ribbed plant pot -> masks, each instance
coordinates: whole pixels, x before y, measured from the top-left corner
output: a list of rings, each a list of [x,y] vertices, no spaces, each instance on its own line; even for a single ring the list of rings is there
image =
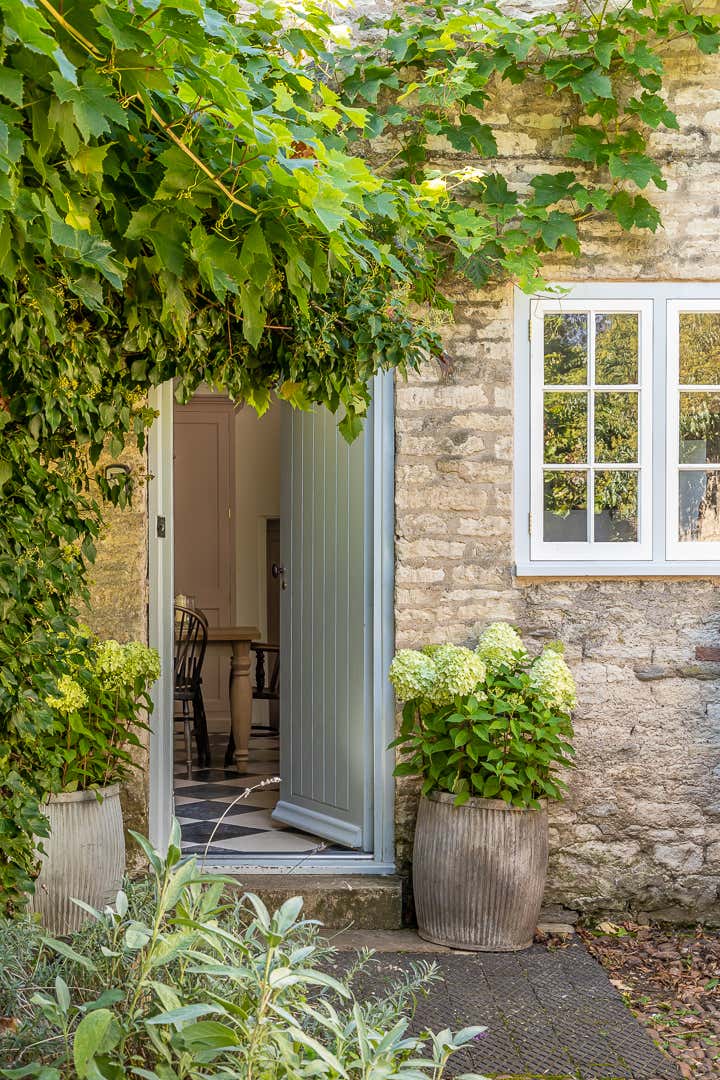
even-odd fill
[[[99,790],[103,801],[98,800],[95,790],[51,795],[41,808],[50,822],[50,836],[41,840],[46,853],[41,856],[41,867],[30,904],[30,910],[40,913],[44,927],[53,935],[64,935],[77,931],[90,916],[71,900],[79,898],[99,910],[114,900],[122,882],[125,864],[125,848],[119,784]]]
[[[453,795],[437,792],[420,799],[413,853],[413,889],[420,937],[436,943],[464,950],[501,952],[525,949],[532,944],[544,892],[548,852],[547,811],[513,808],[501,800],[472,798],[463,806],[455,807]]]

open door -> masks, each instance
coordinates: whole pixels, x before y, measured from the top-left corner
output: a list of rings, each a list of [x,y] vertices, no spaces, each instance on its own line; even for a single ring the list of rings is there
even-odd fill
[[[372,739],[367,707],[369,699],[367,623],[371,593],[367,552],[367,433],[349,447],[337,432],[337,420],[324,409],[305,414],[288,408],[284,419],[281,528],[282,584],[281,596],[280,797],[273,818],[349,848],[369,850],[373,843],[368,822],[372,820]]]

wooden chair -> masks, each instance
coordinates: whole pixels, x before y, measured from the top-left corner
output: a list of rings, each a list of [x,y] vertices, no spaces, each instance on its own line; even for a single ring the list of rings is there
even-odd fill
[[[192,779],[192,745],[191,712],[195,738],[197,745],[199,767],[210,766],[210,746],[202,693],[202,668],[207,647],[208,623],[202,612],[176,605],[174,611],[175,616],[174,701],[181,705],[181,714],[174,716],[175,722],[183,722],[188,779]]]
[[[251,652],[255,654],[255,678],[252,696],[254,700],[267,700],[271,702],[279,702],[280,658],[279,645],[263,642],[252,642],[250,646]],[[225,766],[234,764],[235,740],[231,729],[225,757]],[[276,733],[274,728],[260,725],[253,725],[254,730],[270,731]]]

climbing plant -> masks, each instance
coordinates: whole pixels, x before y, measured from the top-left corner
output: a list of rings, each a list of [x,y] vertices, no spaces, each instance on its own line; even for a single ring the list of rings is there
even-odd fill
[[[367,407],[369,378],[380,368],[411,368],[443,349],[431,325],[413,316],[418,302],[447,309],[442,282],[451,270],[478,284],[509,277],[527,290],[541,285],[543,256],[557,249],[576,256],[588,216],[604,216],[624,228],[656,229],[660,219],[645,190],[665,184],[647,141],[652,128],[678,126],[662,94],[663,50],[681,36],[707,54],[719,48],[718,20],[683,3],[636,0],[619,7],[583,5],[527,18],[509,17],[494,3],[404,5],[386,22],[363,20],[360,33],[338,25],[313,1],[238,8],[233,0],[0,0],[0,778],[0,908],[12,911],[32,884],[34,834],[44,834],[38,802],[61,782],[48,747],[53,728],[46,702],[63,670],[62,641],[84,595],[105,499],[121,503],[130,495],[124,483],[109,484],[95,467],[104,448],[116,455],[129,435],[142,442],[152,418],[146,391],[172,377],[184,401],[202,379],[263,412],[274,394],[297,407],[325,406],[336,412],[345,437],[357,436]],[[487,108],[504,87],[523,82],[559,117],[565,149],[522,188],[503,167]]]

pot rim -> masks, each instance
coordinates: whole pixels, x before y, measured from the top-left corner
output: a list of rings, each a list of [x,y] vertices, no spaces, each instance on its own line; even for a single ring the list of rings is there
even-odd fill
[[[542,814],[547,812],[547,800],[543,799],[539,800],[540,804],[540,810],[528,807],[519,807],[510,805],[501,799],[490,799],[471,795],[467,802],[457,809],[495,810],[525,814]],[[426,800],[430,801],[454,804],[456,796],[450,792],[434,791],[420,797]]]
[[[65,803],[81,802],[93,800],[99,802],[97,797],[99,793],[103,800],[119,795],[120,789],[120,785],[116,783],[103,788],[95,788],[79,790],[74,792],[63,792],[51,794],[44,799],[44,805],[52,804]]]

